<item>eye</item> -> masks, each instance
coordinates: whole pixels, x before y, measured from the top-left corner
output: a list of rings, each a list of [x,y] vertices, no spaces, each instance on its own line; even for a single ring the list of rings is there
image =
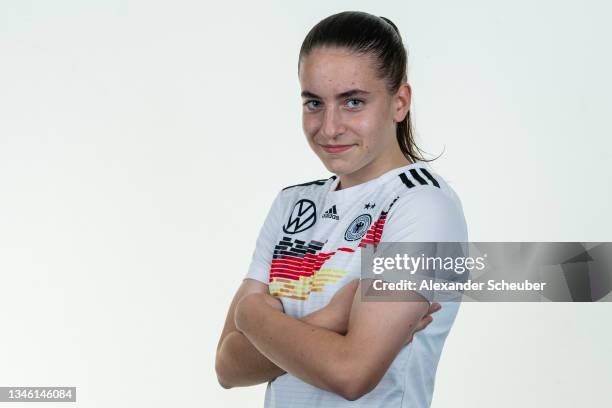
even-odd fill
[[[320,101],[314,100],[307,100],[303,105],[310,109],[312,109],[317,107],[320,105],[316,105],[314,106],[310,104],[312,103],[320,103]]]
[[[357,108],[361,106],[363,103],[363,101],[359,99],[350,99],[346,101],[349,102],[356,102],[361,105],[356,105],[348,106],[352,108]]]

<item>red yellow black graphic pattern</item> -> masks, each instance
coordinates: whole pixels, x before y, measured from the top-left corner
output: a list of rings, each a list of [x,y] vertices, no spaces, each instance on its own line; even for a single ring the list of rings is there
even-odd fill
[[[269,275],[269,291],[272,296],[303,300],[308,299],[311,292],[318,292],[323,291],[326,285],[331,282],[335,282],[341,279],[346,275],[347,271],[329,268],[321,269],[326,262],[339,252],[353,253],[357,250],[349,247],[340,247],[330,252],[320,252],[325,243],[312,239],[307,245],[305,241],[284,236],[275,247]],[[370,227],[357,246],[362,248],[368,245],[378,245],[380,240],[389,210],[399,197],[396,197],[386,211],[382,211],[380,216]]]

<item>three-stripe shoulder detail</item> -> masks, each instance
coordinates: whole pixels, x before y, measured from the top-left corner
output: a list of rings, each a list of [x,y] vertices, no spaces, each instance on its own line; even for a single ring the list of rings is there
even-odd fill
[[[420,167],[418,172],[416,168],[409,169],[408,172],[403,172],[399,174],[399,177],[405,186],[410,189],[415,187],[418,185],[432,185],[441,189],[440,184],[426,168]]]
[[[285,187],[282,189],[283,191],[290,188],[295,187],[301,186],[318,185],[323,185],[329,180],[335,180],[337,176],[333,175],[332,176],[326,179],[321,179],[303,183],[299,184],[292,185]]]

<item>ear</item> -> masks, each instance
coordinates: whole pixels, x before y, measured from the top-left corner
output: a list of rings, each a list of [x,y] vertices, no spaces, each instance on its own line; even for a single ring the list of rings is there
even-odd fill
[[[407,83],[402,83],[399,88],[395,95],[395,109],[393,118],[395,122],[399,122],[403,121],[410,110],[411,100],[411,86]]]

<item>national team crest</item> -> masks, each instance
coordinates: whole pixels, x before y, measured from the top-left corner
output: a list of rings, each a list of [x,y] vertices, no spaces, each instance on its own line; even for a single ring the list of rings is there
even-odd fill
[[[350,241],[354,241],[359,239],[363,237],[367,231],[372,222],[372,217],[368,214],[362,214],[352,221],[352,222],[347,229],[344,236],[345,240]]]

